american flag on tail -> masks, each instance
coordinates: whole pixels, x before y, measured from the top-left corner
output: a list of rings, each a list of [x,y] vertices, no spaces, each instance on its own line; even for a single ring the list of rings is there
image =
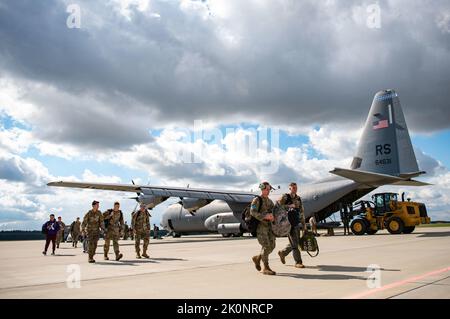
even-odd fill
[[[389,123],[388,120],[378,120],[380,121],[375,121],[373,124],[373,129],[376,130],[387,128],[389,127]]]

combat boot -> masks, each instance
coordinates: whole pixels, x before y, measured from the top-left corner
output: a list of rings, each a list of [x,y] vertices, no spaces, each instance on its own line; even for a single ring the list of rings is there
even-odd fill
[[[104,260],[109,260],[109,257],[106,255],[104,255]]]
[[[95,260],[93,259],[89,259],[89,261],[87,262],[91,263],[95,263]]]
[[[296,263],[295,266],[295,268],[305,268],[305,266],[301,263]]]
[[[142,258],[140,254],[141,253],[137,253],[136,257],[137,259],[141,259]]]
[[[265,275],[277,275],[275,274],[277,273],[272,270],[270,268],[268,263],[264,263],[264,268],[262,272]]]
[[[252,261],[254,262],[255,266],[255,268],[258,270],[256,271],[261,271],[261,264],[260,266],[261,260],[261,255],[257,255],[252,257]]]
[[[285,258],[285,256],[282,251],[278,251],[278,254],[282,263],[283,264],[285,264],[286,263]]]
[[[119,261],[123,256],[124,255],[120,253],[116,255],[116,261]]]
[[[142,257],[146,258],[146,259],[150,258],[149,254],[148,256],[146,252],[145,251],[142,255]]]

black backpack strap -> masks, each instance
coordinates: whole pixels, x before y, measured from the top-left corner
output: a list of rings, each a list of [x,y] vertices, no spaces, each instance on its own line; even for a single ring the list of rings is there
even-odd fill
[[[285,205],[289,205],[293,203],[293,201],[291,195],[288,193],[285,194],[287,198]]]
[[[257,195],[258,201],[259,199],[259,204],[258,213],[260,213],[262,209],[262,207],[263,201],[261,196]]]

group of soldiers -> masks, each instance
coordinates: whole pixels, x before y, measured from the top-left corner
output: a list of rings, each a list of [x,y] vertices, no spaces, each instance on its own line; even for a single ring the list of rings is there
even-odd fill
[[[268,197],[272,187],[268,182],[264,182],[259,185],[261,192],[261,196],[255,197],[252,202],[250,208],[250,214],[259,221],[256,232],[258,241],[262,248],[260,254],[251,257],[256,269],[266,275],[276,275],[276,272],[271,269],[269,265],[269,254],[275,249],[276,243],[276,238],[272,230],[272,223],[274,219],[273,211],[274,207],[274,202]],[[285,259],[292,251],[295,262],[295,268],[304,268],[299,248],[300,236],[300,226],[301,224],[304,232],[306,231],[306,225],[303,205],[300,197],[297,193],[297,184],[293,181],[289,186],[290,192],[281,196],[278,203],[288,209],[288,218],[291,225],[290,231],[288,235],[289,242],[287,246],[278,252],[281,261],[284,265],[286,261]],[[261,261],[263,264],[263,269],[261,266]]]
[[[87,252],[89,263],[95,263],[94,257],[100,235],[103,234],[105,242],[103,251],[105,260],[109,260],[108,256],[112,240],[115,256],[115,260],[118,261],[124,256],[120,251],[119,242],[120,237],[127,238],[130,231],[132,231],[131,238],[135,240],[136,258],[150,258],[147,253],[150,236],[150,218],[151,216],[146,208],[145,204],[141,204],[139,210],[132,213],[132,223],[130,228],[124,221],[123,213],[120,209],[120,202],[114,202],[114,208],[106,210],[103,214],[99,209],[99,202],[95,200],[92,203],[92,209],[87,212],[84,217],[82,223],[78,217],[71,225],[70,232],[72,239],[72,246],[76,248],[80,237],[83,238],[83,244],[84,252]],[[65,224],[62,221],[61,217],[58,217],[59,230],[56,236],[56,243],[58,249],[62,240],[63,242]],[[140,244],[141,240],[143,241],[142,254],[141,253]]]
[[[126,238],[128,231],[119,202],[114,202],[114,209],[108,209],[102,214],[99,208],[99,202],[94,200],[91,209],[85,214],[82,224],[79,218],[71,224],[72,246],[76,247],[81,234],[83,238],[84,250],[88,252],[88,263],[95,263],[94,257],[101,232],[103,232],[105,241],[104,248],[104,259],[109,260],[108,255],[112,239],[116,262],[124,256],[120,251],[118,242],[122,234]],[[258,241],[262,248],[259,254],[251,257],[256,269],[266,275],[277,275],[269,266],[269,255],[276,247],[276,238],[271,228],[274,217],[273,213],[274,203],[269,197],[270,190],[274,188],[266,181],[258,185],[262,195],[254,198],[250,206],[250,214],[259,221],[256,231]],[[299,248],[300,238],[300,225],[302,225],[302,231],[306,232],[306,224],[303,205],[301,198],[297,193],[297,184],[293,181],[289,186],[290,192],[282,195],[278,203],[288,209],[288,217],[291,227],[288,236],[289,242],[287,246],[278,252],[280,260],[285,265],[285,259],[292,251],[296,268],[304,268]],[[139,210],[132,213],[132,222],[131,227],[135,242],[136,258],[150,258],[147,253],[150,236],[150,215],[146,208],[145,204],[141,204]],[[63,237],[65,225],[58,216],[59,229],[56,240],[58,248]],[[142,254],[140,248],[141,239],[143,241]]]
[[[88,260],[91,264],[95,262],[94,257],[98,241],[100,237],[100,232],[103,232],[105,241],[104,248],[104,259],[109,260],[108,255],[112,239],[116,262],[124,256],[120,252],[118,242],[125,225],[122,211],[121,211],[119,202],[114,202],[114,208],[106,211],[102,214],[99,209],[99,201],[92,201],[92,209],[88,211],[84,217],[81,227],[82,235],[87,237],[87,246]],[[150,258],[147,252],[149,243],[150,231],[150,215],[146,208],[145,204],[141,204],[139,210],[132,213],[132,227],[134,234],[136,258]],[[143,239],[143,247],[141,256],[140,243]]]

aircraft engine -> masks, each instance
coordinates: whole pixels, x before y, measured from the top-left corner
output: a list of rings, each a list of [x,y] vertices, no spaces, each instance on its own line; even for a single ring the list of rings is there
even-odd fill
[[[168,199],[168,197],[150,195],[141,194],[136,198],[139,203],[143,203],[148,206],[146,207],[150,209],[151,209],[155,207],[161,203]]]
[[[219,224],[217,228],[218,233],[221,234],[241,234],[245,232],[240,223],[228,223],[224,224]]]
[[[181,203],[184,209],[188,210],[190,212],[194,212],[203,207],[207,205],[213,201],[208,199],[187,198],[186,198],[181,199]]]
[[[238,221],[232,212],[228,212],[230,213],[221,213],[213,215],[207,218],[204,223],[206,228],[211,231],[218,231],[218,229],[219,225],[223,225],[224,224],[228,225],[237,223]]]

